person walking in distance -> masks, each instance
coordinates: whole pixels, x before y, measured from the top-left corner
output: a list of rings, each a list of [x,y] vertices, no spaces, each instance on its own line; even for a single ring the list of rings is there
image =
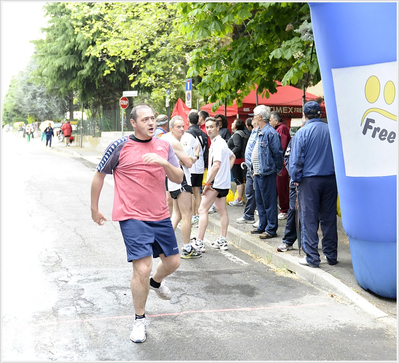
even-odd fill
[[[65,139],[66,146],[70,146],[70,138],[72,131],[72,127],[70,123],[70,121],[66,121],[61,127],[61,129],[63,132]]]
[[[219,122],[213,117],[206,118],[206,128],[208,136],[211,140],[211,146],[209,150],[208,168],[207,179],[203,190],[203,194],[199,210],[199,219],[198,234],[192,243],[196,249],[205,252],[205,247],[203,242],[208,222],[208,211],[211,206],[215,202],[217,210],[220,216],[221,233],[218,239],[211,243],[211,247],[216,249],[227,250],[228,248],[226,237],[229,221],[226,205],[226,198],[231,186],[231,169],[234,165],[235,157],[231,150],[228,148],[227,144],[219,134]]]
[[[208,149],[208,138],[207,134],[203,132],[198,124],[199,117],[199,113],[195,111],[191,111],[188,115],[188,120],[190,125],[187,131],[183,135],[181,140],[183,147],[186,145],[194,152],[188,155],[195,157],[196,160],[190,169],[193,194],[193,210],[192,225],[197,224],[199,220],[198,209],[201,202],[201,190],[205,168],[207,168],[209,147]]]
[[[196,250],[190,243],[192,208],[192,194],[191,177],[189,169],[197,159],[188,155],[181,143],[181,139],[184,133],[184,119],[180,116],[174,116],[170,121],[169,126],[170,132],[166,133],[162,138],[170,143],[175,153],[179,160],[182,170],[184,171],[184,175],[182,183],[175,183],[168,178],[168,191],[173,201],[173,213],[171,217],[172,221],[173,229],[176,230],[178,224],[181,220],[181,230],[183,242],[184,245],[182,251],[181,258],[188,259],[198,258],[201,257],[201,252]]]
[[[319,223],[323,235],[322,244],[322,249],[327,261],[331,265],[337,264],[337,255],[338,241],[336,213],[337,209],[337,189],[333,156],[328,124],[320,119],[321,110],[320,105],[314,101],[309,101],[304,105],[303,112],[306,122],[304,126],[300,128],[292,139],[288,170],[293,183],[297,184],[301,225],[301,243],[306,256],[298,260],[300,264],[312,267],[318,267],[320,263],[320,256],[318,250],[319,239],[318,235]]]
[[[106,174],[113,174],[115,185],[112,219],[119,222],[127,253],[127,260],[133,264],[133,274],[130,285],[135,313],[135,318],[130,338],[134,343],[140,343],[146,341],[146,326],[145,307],[148,294],[151,288],[162,299],[171,299],[171,292],[164,282],[165,278],[176,270],[180,265],[179,250],[167,207],[165,189],[165,176],[177,183],[181,183],[183,179],[183,171],[171,146],[168,142],[154,137],[156,126],[154,112],[151,106],[144,104],[133,107],[130,121],[134,129],[134,134],[120,138],[109,145],[96,169],[91,186],[91,214],[94,221],[101,226],[107,220],[99,210],[99,199]],[[152,267],[152,259],[160,257],[155,274],[150,278]]]
[[[256,203],[259,214],[259,227],[255,230],[251,231],[251,234],[258,234],[261,239],[277,237],[278,220],[277,215],[277,200],[276,177],[281,170],[283,165],[283,153],[279,135],[273,127],[269,124],[270,116],[270,107],[264,105],[260,105],[254,108],[254,116],[257,120],[259,128],[255,146],[251,156],[252,165],[254,177]]]
[[[278,220],[287,219],[287,214],[290,207],[289,204],[289,184],[290,182],[288,172],[286,168],[284,162],[281,172],[277,176],[276,184],[277,186],[277,191],[280,209],[280,213],[278,215]],[[281,145],[284,153],[286,152],[289,143],[291,139],[291,136],[288,128],[283,122],[281,115],[276,111],[272,111],[270,119],[270,125],[277,131],[280,136]]]
[[[31,137],[33,134],[33,128],[31,124],[28,124],[25,129],[26,133],[26,138],[27,142],[30,142]]]
[[[54,132],[52,127],[50,122],[44,131],[44,132],[46,136],[46,146],[47,148],[48,144],[51,149],[52,141],[52,137],[54,136]]]

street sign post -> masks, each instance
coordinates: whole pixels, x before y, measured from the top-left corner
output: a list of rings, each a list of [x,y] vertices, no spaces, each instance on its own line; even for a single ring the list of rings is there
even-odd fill
[[[134,90],[130,91],[123,91],[123,96],[126,97],[137,97],[138,95],[138,91]]]
[[[119,101],[120,106],[122,109],[126,109],[129,105],[129,101],[127,97],[121,97]]]
[[[121,97],[119,101],[120,107],[124,110],[129,106],[129,101],[127,97],[123,96],[124,97]],[[126,119],[125,113],[126,111],[122,111],[123,114],[121,120],[121,124],[122,138],[124,134],[124,129],[125,117]]]
[[[192,79],[187,79],[186,82],[186,88],[185,86],[186,94],[186,99],[185,103],[187,107],[191,108],[192,102],[191,91],[192,93]]]

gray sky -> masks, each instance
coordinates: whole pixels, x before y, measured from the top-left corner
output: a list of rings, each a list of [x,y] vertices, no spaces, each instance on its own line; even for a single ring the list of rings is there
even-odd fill
[[[34,51],[34,45],[28,41],[42,38],[40,28],[46,26],[44,14],[42,8],[46,1],[20,1],[16,0],[8,1],[1,0],[1,94],[1,104],[6,94],[10,83],[13,76],[18,74],[18,72],[24,70],[28,63],[30,58]]]

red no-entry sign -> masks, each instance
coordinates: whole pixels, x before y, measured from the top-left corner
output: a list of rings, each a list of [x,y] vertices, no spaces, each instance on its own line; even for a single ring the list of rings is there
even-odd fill
[[[127,97],[121,97],[119,103],[121,108],[126,109],[129,105],[129,101]]]

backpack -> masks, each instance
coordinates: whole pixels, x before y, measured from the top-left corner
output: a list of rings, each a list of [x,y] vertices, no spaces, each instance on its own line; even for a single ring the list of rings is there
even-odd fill
[[[245,152],[249,137],[248,136],[243,130],[239,130],[235,132],[241,136],[242,140],[242,146],[241,150],[242,150],[241,154],[241,158],[245,158]]]
[[[189,128],[189,129],[185,131],[190,134],[195,138],[197,138],[201,145],[201,148],[203,152],[204,166],[206,168],[208,168],[208,155],[209,151],[208,142],[208,136],[200,129],[193,128]]]

